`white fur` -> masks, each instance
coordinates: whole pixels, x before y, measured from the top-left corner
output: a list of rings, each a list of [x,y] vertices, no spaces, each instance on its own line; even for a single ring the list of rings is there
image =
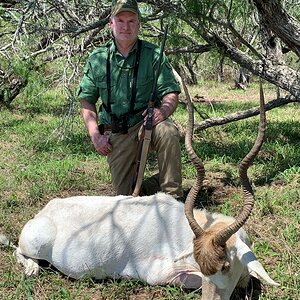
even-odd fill
[[[76,279],[86,274],[99,279],[107,277],[128,277],[141,279],[152,285],[171,283],[190,288],[201,288],[203,276],[192,254],[193,248],[192,244],[194,236],[184,214],[184,205],[169,195],[159,193],[152,196],[137,197],[125,196],[81,196],[52,200],[31,220],[23,228],[16,253],[17,258],[25,267],[26,274],[37,274],[38,270],[36,259],[45,259],[66,275]],[[243,250],[252,253],[248,245],[248,237],[242,228],[236,235],[236,242],[227,250],[231,263],[231,270],[224,274],[216,274],[203,280],[203,292],[209,294],[206,290],[213,285],[220,299],[228,299],[240,278],[248,274],[253,264],[253,253],[250,260],[245,259]],[[223,216],[219,214],[209,214],[204,211],[195,210],[195,217],[201,226],[207,227],[220,220],[231,223],[233,218]],[[255,272],[269,283],[273,284],[261,265],[262,270],[256,267]],[[204,294],[202,299],[208,299]]]

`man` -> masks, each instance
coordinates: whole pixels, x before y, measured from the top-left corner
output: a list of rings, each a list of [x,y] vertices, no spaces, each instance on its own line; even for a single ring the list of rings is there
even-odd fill
[[[80,99],[82,115],[91,140],[97,152],[102,155],[107,156],[112,178],[112,183],[117,194],[128,195],[132,193],[138,147],[139,131],[145,121],[147,108],[153,85],[155,73],[158,67],[160,48],[150,43],[138,39],[138,32],[140,25],[140,13],[137,2],[132,0],[121,0],[112,2],[111,16],[109,22],[113,38],[108,45],[99,47],[89,57],[77,94]],[[154,190],[149,191],[146,183],[143,183],[142,190],[146,193],[153,193],[160,190],[178,197],[182,196],[181,177],[181,157],[178,132],[175,126],[168,118],[175,110],[177,106],[180,89],[167,59],[164,55],[162,62],[160,74],[158,78],[155,106],[153,116],[153,125],[152,138],[150,146],[157,154],[159,170],[159,187]],[[101,125],[98,128],[98,116],[96,108],[96,103],[100,97],[102,103],[99,112],[99,121]],[[112,129],[112,134],[105,134],[107,129]]]

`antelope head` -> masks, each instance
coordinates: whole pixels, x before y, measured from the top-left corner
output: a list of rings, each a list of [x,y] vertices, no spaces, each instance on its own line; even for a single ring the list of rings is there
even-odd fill
[[[187,101],[189,119],[186,132],[185,141],[185,145],[189,156],[197,171],[197,178],[188,195],[185,204],[185,213],[191,228],[195,235],[194,242],[194,257],[200,268],[200,270],[203,275],[203,285],[202,294],[203,299],[229,299],[232,291],[240,278],[233,279],[232,273],[236,271],[231,269],[231,275],[226,275],[230,270],[234,255],[240,262],[241,269],[247,269],[247,277],[249,279],[248,270],[253,271],[270,284],[277,285],[268,275],[262,266],[256,259],[250,248],[235,235],[248,219],[254,206],[254,195],[247,173],[248,170],[259,151],[263,142],[266,125],[266,117],[264,105],[264,98],[262,84],[260,84],[260,121],[258,133],[255,143],[250,151],[241,162],[239,166],[239,174],[241,183],[243,190],[244,205],[242,210],[232,223],[223,222],[222,218],[204,230],[197,222],[194,216],[193,210],[196,197],[203,184],[205,173],[204,165],[200,158],[196,154],[192,146],[192,138],[194,123],[193,105],[187,88],[183,82],[182,83]],[[219,286],[215,286],[209,279],[215,276],[219,276]],[[228,255],[229,251],[234,243],[236,254],[232,255]],[[244,271],[239,270],[240,276]],[[207,278],[208,282],[204,287]],[[214,274],[221,274],[220,276]],[[236,282],[230,282],[236,280]]]

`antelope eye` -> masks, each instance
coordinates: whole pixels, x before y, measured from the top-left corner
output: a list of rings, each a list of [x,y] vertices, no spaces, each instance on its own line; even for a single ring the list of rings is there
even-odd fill
[[[225,273],[229,272],[230,268],[230,264],[227,260],[223,265],[221,269],[222,274],[223,273]]]

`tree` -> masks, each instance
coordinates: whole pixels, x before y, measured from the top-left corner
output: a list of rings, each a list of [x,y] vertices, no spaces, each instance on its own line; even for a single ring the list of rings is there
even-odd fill
[[[91,47],[104,42],[109,39],[109,32],[104,28],[108,20],[110,9],[109,3],[105,5],[100,1],[37,1],[19,1],[1,2],[0,17],[0,25],[2,29],[0,36],[1,43],[0,54],[4,59],[0,64],[0,72],[1,76],[0,89],[0,102],[10,103],[27,83],[27,78],[30,71],[36,70],[42,67],[46,64],[62,57],[66,60],[65,68],[62,72],[62,78],[66,86],[70,88],[71,82],[78,71],[78,64],[83,56]],[[27,71],[20,74],[19,69],[19,64],[26,65]]]
[[[157,42],[162,32],[162,25],[166,22],[170,23],[168,46],[166,53],[174,57],[189,69],[191,81],[195,83],[194,72],[198,62],[193,57],[205,52],[217,49],[220,53],[221,57],[225,56],[237,64],[239,69],[261,77],[290,93],[290,97],[299,101],[300,91],[300,75],[297,63],[300,56],[300,26],[299,22],[300,8],[293,1],[287,2],[276,0],[254,0],[250,1],[232,0],[215,1],[207,0],[202,1],[194,0],[177,1],[162,0],[139,1],[143,17],[143,35]],[[52,0],[48,1],[38,0],[17,1],[1,2],[2,7],[0,11],[1,25],[2,30],[0,36],[1,46],[0,53],[4,60],[0,65],[1,82],[0,87],[0,101],[10,102],[27,83],[26,74],[58,58],[62,57],[66,59],[66,66],[62,75],[66,86],[70,88],[72,83],[76,81],[79,65],[88,51],[99,44],[104,43],[110,38],[110,33],[105,26],[108,21],[110,9],[110,1],[100,1],[90,0],[80,1]],[[27,72],[20,74],[16,65],[21,62],[27,65]]]

